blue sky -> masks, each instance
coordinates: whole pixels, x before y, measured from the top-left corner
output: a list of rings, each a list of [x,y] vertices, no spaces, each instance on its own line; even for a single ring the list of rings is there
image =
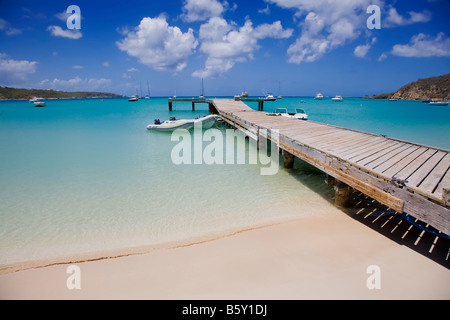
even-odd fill
[[[364,0],[243,0],[89,1],[82,0],[60,1],[0,0],[0,85],[23,88],[36,88],[72,91],[100,91],[131,95],[141,88],[143,94],[147,94],[147,81],[152,96],[197,96],[201,90],[201,79],[204,79],[205,94],[211,96],[234,95],[246,90],[251,95],[260,96],[267,92],[289,96],[310,96],[320,92],[326,95],[361,96],[395,91],[406,83],[422,78],[450,73],[450,2],[446,0],[400,1]],[[70,5],[79,6],[81,15],[80,29],[68,29],[67,22],[71,15],[66,12]],[[371,4],[380,7],[380,29],[369,29],[366,22],[373,14],[366,11]]]

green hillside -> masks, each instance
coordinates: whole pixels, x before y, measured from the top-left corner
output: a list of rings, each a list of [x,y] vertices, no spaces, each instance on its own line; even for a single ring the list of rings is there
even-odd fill
[[[0,87],[0,100],[7,100],[30,99],[36,97],[47,99],[65,99],[88,98],[108,98],[123,97],[120,95],[110,93],[94,92],[68,92],[51,90],[33,89],[21,89],[5,87]]]

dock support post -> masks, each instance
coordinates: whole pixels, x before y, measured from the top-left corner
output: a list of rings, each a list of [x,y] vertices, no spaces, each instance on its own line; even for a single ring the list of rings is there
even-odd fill
[[[218,114],[217,111],[212,103],[209,103],[209,112],[212,114]]]
[[[196,102],[192,101],[192,111],[195,111],[195,103]]]
[[[172,110],[172,101],[170,101],[168,102],[169,106],[169,112],[173,111]]]
[[[326,173],[325,182],[328,186],[331,186],[335,184],[335,178],[327,174]]]
[[[336,206],[345,208],[349,206],[350,202],[350,197],[353,189],[346,184],[338,180],[335,180],[334,186],[335,192],[335,204]]]
[[[285,150],[282,151],[284,162],[284,168],[293,168],[295,156],[287,151]]]
[[[258,101],[258,111],[263,111],[263,101],[259,100],[261,101]]]

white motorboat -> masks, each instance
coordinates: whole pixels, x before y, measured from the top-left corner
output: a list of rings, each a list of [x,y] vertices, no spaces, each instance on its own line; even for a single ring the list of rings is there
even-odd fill
[[[129,99],[127,100],[130,102],[134,102],[139,100],[139,97],[138,96],[134,96]]]
[[[429,105],[438,106],[448,106],[449,104],[449,102],[444,101],[440,101],[434,100],[430,102],[429,101]]]
[[[44,99],[42,98],[34,97],[28,101],[31,103],[38,102]]]
[[[179,129],[187,129],[187,130],[191,129],[194,125],[194,121],[190,119],[188,120],[178,120],[174,117],[171,117],[170,119],[163,122],[156,118],[153,125],[148,125],[147,128],[148,130],[169,131],[173,131]]]
[[[207,116],[201,117],[194,119],[194,128],[196,128],[198,127],[202,129],[208,129],[215,125],[217,123],[215,122],[220,122],[224,120],[219,116],[217,115],[209,115]]]
[[[332,97],[332,101],[337,102],[341,102],[343,101],[343,97],[338,95],[336,96],[333,98]]]
[[[304,110],[305,109],[300,108],[296,108],[293,117],[297,119],[303,120],[307,120],[308,118],[308,116]]]
[[[177,119],[173,117],[161,123],[159,119],[155,119],[154,124],[146,126],[148,130],[167,131],[173,131],[179,129],[184,129],[188,130],[194,127],[196,128],[198,127],[202,129],[208,129],[212,127],[216,122],[223,120],[219,116],[215,115],[207,115],[209,116],[202,117],[195,119]]]
[[[300,108],[296,108],[294,113],[289,113],[287,109],[288,108],[278,108],[273,111],[273,112],[268,114],[268,115],[275,116],[281,116],[286,117],[303,120],[307,120],[308,118],[308,116],[304,110]]]
[[[35,107],[45,107],[46,105],[46,103],[41,99],[43,98],[35,98],[35,100],[31,103],[33,103]]]
[[[35,105],[33,106],[38,107],[45,107],[46,105],[47,104],[43,101],[37,101],[32,103]]]
[[[317,100],[322,100],[323,98],[323,94],[319,93],[317,94],[316,95],[314,99]]]
[[[271,94],[267,94],[265,98],[263,99],[266,101],[276,101],[276,98]]]

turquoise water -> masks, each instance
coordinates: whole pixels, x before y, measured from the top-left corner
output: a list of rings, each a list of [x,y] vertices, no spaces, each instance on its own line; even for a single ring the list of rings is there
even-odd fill
[[[156,118],[163,120],[171,116],[190,118],[208,114],[207,105],[196,104],[197,111],[192,112],[190,103],[177,103],[173,112],[168,112],[167,98],[155,98],[132,103],[124,99],[48,100],[46,108],[35,108],[27,101],[0,101],[0,265],[54,258],[64,259],[68,256],[98,253],[142,246],[154,246],[173,241],[187,241],[192,238],[239,230],[250,227],[303,216],[330,214],[332,190],[323,183],[323,174],[299,161],[294,170],[281,170],[274,176],[260,175],[260,165],[241,164],[223,165],[175,165],[171,160],[171,152],[177,142],[171,140],[171,133],[149,132],[145,127]],[[418,102],[395,102],[354,99],[347,99],[342,103],[327,101],[315,101],[310,98],[286,98],[264,105],[266,112],[282,105],[292,109],[305,99],[301,105],[313,120],[389,136],[444,148],[450,148],[450,108],[429,106]]]

